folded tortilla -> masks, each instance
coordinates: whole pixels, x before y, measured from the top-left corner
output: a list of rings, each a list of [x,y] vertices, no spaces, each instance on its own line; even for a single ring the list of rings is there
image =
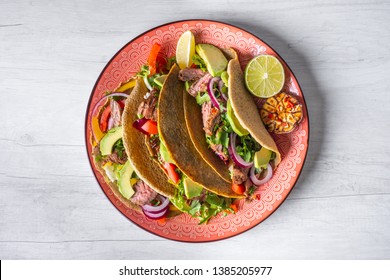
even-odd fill
[[[173,197],[175,195],[176,187],[168,182],[166,175],[155,160],[151,157],[145,141],[145,135],[132,126],[137,119],[137,114],[136,114],[139,104],[144,100],[144,96],[148,91],[142,79],[138,79],[132,92],[127,99],[122,117],[123,129],[123,143],[130,162],[138,176],[148,185],[157,192],[169,198]]]
[[[227,70],[229,77],[229,98],[236,117],[244,128],[249,131],[252,137],[262,146],[271,151],[275,152],[276,156],[274,163],[275,168],[280,163],[281,159],[281,155],[274,140],[265,127],[262,121],[258,110],[251,94],[247,89],[245,85],[244,76],[240,64],[237,53],[234,52],[234,57],[229,61]]]
[[[235,115],[242,125],[260,145],[276,153],[276,157],[274,161],[275,168],[280,162],[281,158],[280,153],[273,139],[264,126],[252,96],[247,90],[244,82],[244,78],[238,58],[237,54],[232,48],[222,50],[225,56],[229,59],[227,71],[229,75],[229,98]],[[185,109],[185,118],[188,132],[193,143],[200,155],[219,176],[224,180],[230,183],[232,182],[228,166],[224,164],[209,146],[206,141],[202,118],[201,106],[199,106],[194,98],[185,92],[183,100],[183,105]]]
[[[180,68],[175,64],[171,69],[165,81],[159,97],[158,110],[158,127],[160,138],[164,143],[171,158],[179,169],[188,177],[208,190],[222,196],[236,198],[240,198],[244,197],[233,192],[231,186],[231,182],[228,183],[214,172],[198,152],[193,143],[187,128],[183,103],[184,96],[188,95],[184,90],[184,84],[178,79]],[[200,116],[193,116],[193,118],[197,118],[201,120]]]

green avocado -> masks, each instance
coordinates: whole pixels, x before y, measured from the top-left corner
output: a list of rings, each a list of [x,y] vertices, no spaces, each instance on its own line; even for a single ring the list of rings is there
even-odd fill
[[[105,136],[101,139],[100,144],[100,151],[103,156],[111,154],[114,144],[121,138],[122,138],[123,133],[123,129],[122,126],[118,126],[111,129],[107,132]]]
[[[227,113],[226,115],[229,122],[233,130],[237,135],[242,136],[248,135],[249,133],[240,123],[238,119],[237,119],[235,115],[229,99],[228,98],[227,107]]]
[[[227,88],[228,86],[228,82],[229,76],[227,72],[228,71],[225,71],[221,73],[221,78],[224,83]]]
[[[127,199],[129,199],[135,192],[133,188],[132,189],[131,178],[132,173],[133,175],[134,170],[129,161],[127,161],[119,172],[119,177],[117,182],[120,193]]]
[[[160,153],[161,157],[164,162],[173,163],[174,163],[170,156],[168,151],[166,147],[162,141],[161,140],[160,138]]]
[[[168,75],[163,75],[156,77],[154,80],[154,81],[158,86],[162,87],[164,83],[167,76]]]
[[[189,178],[187,176],[183,181],[184,191],[187,198],[190,199],[196,197],[200,195],[203,189],[203,187]]]
[[[227,68],[228,62],[228,61],[220,49],[210,44],[200,44],[196,45],[196,51],[198,54],[204,61],[206,65],[208,71],[213,77],[218,76],[220,76],[223,71]]]
[[[260,150],[255,153],[254,160],[254,164],[255,168],[266,168],[271,158],[272,152],[272,151],[262,147]]]

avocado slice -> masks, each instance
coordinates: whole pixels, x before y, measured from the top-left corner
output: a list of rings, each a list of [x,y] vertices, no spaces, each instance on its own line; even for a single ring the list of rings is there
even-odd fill
[[[206,65],[206,67],[208,71],[213,77],[218,76],[220,76],[223,71],[227,68],[228,62],[228,61],[220,49],[210,44],[197,44],[195,50],[196,48],[196,53],[203,59]]]
[[[196,197],[200,195],[203,189],[203,187],[189,178],[187,176],[183,181],[184,191],[187,198],[190,199]]]
[[[227,88],[228,86],[228,82],[229,76],[227,72],[228,71],[225,71],[221,73],[221,78],[224,83]]]
[[[235,115],[229,99],[228,98],[227,107],[227,113],[226,115],[228,120],[231,125],[233,130],[237,135],[242,136],[248,135],[249,133],[240,123],[238,119],[237,119]]]
[[[259,150],[261,151],[257,151],[254,156],[254,164],[255,168],[266,168],[271,158],[272,152],[272,151],[263,147]]]
[[[100,151],[103,156],[111,154],[114,144],[121,138],[122,138],[123,133],[123,129],[122,126],[118,126],[111,129],[110,129],[102,139],[100,142]]]
[[[118,184],[118,188],[121,194],[127,199],[129,199],[135,192],[133,188],[132,189],[131,176],[133,174],[134,170],[129,161],[127,161],[119,172],[119,177],[117,182]]]
[[[154,80],[154,81],[158,86],[162,87],[164,82],[165,82],[165,80],[167,76],[168,75],[163,75],[156,77]]]
[[[168,151],[162,140],[160,138],[160,153],[161,157],[164,162],[173,163],[174,163],[170,156]]]

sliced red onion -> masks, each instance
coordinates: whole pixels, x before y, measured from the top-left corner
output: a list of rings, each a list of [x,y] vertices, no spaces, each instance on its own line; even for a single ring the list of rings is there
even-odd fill
[[[99,107],[102,103],[102,102],[107,100],[107,98],[112,97],[122,97],[127,98],[129,96],[128,94],[115,92],[104,96],[96,103],[92,111],[91,124],[91,128],[92,126],[92,120],[94,116],[95,116],[97,111]],[[96,136],[97,135],[93,135],[96,141],[98,141],[98,140]],[[93,133],[93,130],[92,131]]]
[[[253,162],[248,163],[237,153],[236,148],[236,139],[237,135],[235,133],[231,133],[230,136],[230,138],[229,153],[234,163],[240,167],[245,168],[249,168],[253,166]]]
[[[150,84],[148,80],[147,76],[144,76],[143,80],[146,86],[149,90],[153,90],[153,88]]]
[[[164,211],[169,205],[169,199],[160,195],[159,195],[155,198],[161,202],[161,204],[160,205],[154,206],[146,204],[147,205],[142,206],[143,210],[150,213],[154,213],[156,214]]]
[[[149,218],[155,220],[162,218],[166,216],[168,212],[168,206],[164,211],[157,213],[153,213],[146,211],[142,208],[144,215]]]
[[[113,129],[114,123],[114,121],[112,117],[110,116],[109,120],[108,121],[108,129],[109,131],[112,127]]]
[[[219,111],[220,109],[219,103],[215,95],[214,88],[214,84],[218,82],[221,78],[219,77],[213,77],[209,82],[207,88],[208,93],[212,102],[215,108],[216,107]]]
[[[144,117],[135,121],[134,122],[132,125],[132,126],[143,133],[147,135],[149,135],[149,133],[142,128],[144,124],[149,120]]]
[[[218,88],[220,93],[223,100],[227,102],[228,98],[227,97],[223,92],[222,89],[224,85],[224,83],[222,79],[220,79],[218,83]]]
[[[271,178],[273,174],[272,168],[270,164],[267,165],[266,176],[262,179],[258,179],[255,174],[255,166],[252,167],[250,171],[250,178],[253,184],[257,186],[262,185],[268,182]]]

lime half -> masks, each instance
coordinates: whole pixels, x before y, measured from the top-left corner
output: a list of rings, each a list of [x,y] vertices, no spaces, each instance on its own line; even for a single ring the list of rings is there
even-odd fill
[[[261,55],[254,58],[250,61],[246,67],[245,72],[245,82],[248,89],[251,93],[258,97],[267,98],[272,96],[280,92],[284,85],[285,80],[285,76],[283,67],[281,63],[276,57],[269,55]]]

